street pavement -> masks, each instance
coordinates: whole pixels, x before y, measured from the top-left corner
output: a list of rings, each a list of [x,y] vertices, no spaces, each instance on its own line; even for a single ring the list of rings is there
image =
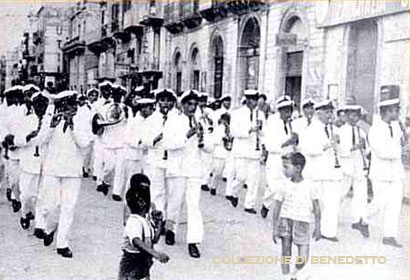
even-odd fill
[[[44,247],[41,241],[33,236],[33,228],[26,232],[20,228],[18,214],[13,213],[9,204],[5,199],[4,190],[0,191],[0,280],[37,279],[117,279],[118,266],[120,258],[123,228],[123,204],[112,200],[95,191],[95,182],[89,179],[84,179],[80,197],[77,205],[75,220],[73,227],[71,246],[74,255],[73,259],[64,259],[55,253],[55,242],[49,247]],[[151,271],[152,279],[171,280],[197,279],[206,280],[264,279],[278,280],[282,279],[280,264],[223,264],[217,257],[229,256],[238,262],[242,256],[260,256],[269,262],[268,256],[278,257],[282,254],[280,244],[273,244],[271,236],[271,215],[265,220],[258,215],[246,214],[241,206],[243,199],[243,192],[238,206],[235,210],[223,196],[224,188],[220,188],[218,196],[214,197],[202,191],[201,205],[205,226],[204,240],[200,247],[202,255],[200,259],[189,258],[185,239],[186,233],[186,210],[184,206],[175,246],[166,246],[162,238],[156,249],[168,253],[171,261],[165,265],[155,261]],[[408,206],[404,204],[402,211],[399,242],[404,245],[401,249],[389,247],[381,244],[380,217],[376,217],[370,228],[371,234],[369,239],[362,238],[360,233],[351,229],[349,217],[350,201],[346,200],[343,204],[339,230],[339,244],[323,240],[311,243],[311,256],[385,256],[386,264],[309,264],[304,274],[305,279],[318,280],[368,280],[409,280],[408,245]],[[294,246],[294,255],[298,254]]]

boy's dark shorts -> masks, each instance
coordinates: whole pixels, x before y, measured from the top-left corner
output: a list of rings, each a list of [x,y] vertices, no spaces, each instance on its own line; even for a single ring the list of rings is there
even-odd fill
[[[119,276],[118,280],[130,280],[145,279],[149,279],[150,273],[150,269],[153,263],[152,256],[144,252],[138,253],[129,253],[124,250],[120,263]]]
[[[309,223],[301,221],[294,220],[287,218],[280,218],[279,223],[278,229],[279,233],[279,236],[283,238],[287,238],[292,240],[294,244],[301,245],[308,245],[310,242],[310,238]]]

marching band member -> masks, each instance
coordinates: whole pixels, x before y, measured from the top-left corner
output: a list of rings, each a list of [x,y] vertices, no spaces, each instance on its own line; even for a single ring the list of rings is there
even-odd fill
[[[151,181],[151,190],[152,202],[154,203],[157,210],[165,214],[165,207],[167,198],[166,195],[167,184],[166,179],[166,169],[168,157],[168,153],[164,148],[164,127],[171,116],[171,112],[175,110],[173,108],[177,98],[174,92],[169,89],[161,89],[156,91],[156,97],[157,107],[153,114],[146,119],[146,130],[143,135],[142,140],[144,148],[148,149],[148,152],[146,160],[146,173]]]
[[[208,93],[204,92],[199,93],[198,106],[195,115],[196,119],[200,122],[203,127],[206,134],[212,134],[213,130],[213,126],[214,122],[213,123],[212,116],[213,112],[210,108],[206,107],[208,100]],[[211,177],[212,161],[212,153],[203,152],[202,155],[203,172],[201,186],[202,191],[209,191],[209,185]]]
[[[261,133],[264,120],[263,113],[259,114],[257,108],[257,103],[259,92],[255,90],[245,90],[244,95],[246,98],[246,104],[238,109],[233,111],[231,117],[231,132],[234,139],[232,150],[233,160],[233,178],[228,178],[226,193],[226,197],[235,208],[238,203],[238,199],[237,195],[241,186],[246,183],[247,187],[247,192],[244,204],[245,212],[253,214],[257,214],[255,209],[260,175],[261,142]]]
[[[315,102],[310,98],[303,100],[301,106],[302,106],[303,116],[294,120],[293,123],[294,132],[299,133],[308,127],[312,123],[312,119],[314,115],[315,109],[314,110]]]
[[[23,86],[15,86],[6,91],[6,98],[8,105],[7,115],[4,123],[8,133],[3,144],[5,148],[6,168],[6,176],[8,184],[8,190],[7,197],[12,203],[13,212],[18,212],[21,208],[19,183],[20,173],[20,151],[16,148],[14,138],[20,130],[27,110],[24,105]]]
[[[30,225],[30,220],[34,219],[36,213],[35,209],[41,209],[41,206],[36,207],[36,202],[39,190],[42,165],[47,151],[47,145],[43,143],[49,130],[52,116],[54,112],[54,103],[48,106],[49,100],[40,91],[32,95],[31,102],[34,110],[34,114],[26,115],[23,125],[16,137],[16,146],[20,149],[21,157],[20,161],[21,173],[19,182],[20,184],[22,207],[21,212],[20,224],[23,229],[28,229]],[[36,216],[36,224],[35,235],[38,235],[38,229],[44,229],[45,225],[41,215]]]
[[[146,130],[144,124],[152,113],[154,108],[155,100],[148,98],[143,98],[141,99],[135,99],[136,105],[139,106],[139,113],[137,113],[135,117],[129,118],[127,124],[124,136],[125,140],[125,145],[124,159],[125,161],[123,174],[120,174],[125,178],[120,182],[123,184],[114,184],[112,199],[116,201],[122,201],[122,196],[124,191],[124,187],[129,188],[129,183],[132,175],[143,172],[144,168],[143,160],[142,141],[142,137]]]
[[[360,231],[363,236],[367,238],[369,235],[368,227],[362,225],[362,219],[364,216],[367,203],[367,176],[369,163],[367,162],[366,141],[366,132],[357,125],[361,117],[362,107],[356,104],[355,98],[352,96],[346,99],[344,110],[346,117],[346,124],[339,129],[340,141],[340,158],[344,176],[342,191],[342,195],[346,193],[350,187],[353,187],[352,209],[352,217],[353,219],[352,228]]]
[[[116,163],[122,163],[122,150],[124,146],[124,140],[123,138],[126,124],[125,107],[121,100],[125,92],[114,86],[112,93],[112,101],[107,102],[101,109],[101,112],[103,117],[103,121],[97,123],[103,127],[103,131],[101,135],[102,151],[102,157],[103,161],[102,168],[102,172],[100,178],[98,178],[98,182],[97,191],[101,192],[105,195],[107,195],[111,184],[108,181],[110,178],[113,182],[113,184],[121,184],[122,177],[117,177],[115,180],[115,172],[120,166]],[[117,172],[118,176],[119,172]]]
[[[231,108],[231,97],[228,95],[226,95],[220,98],[221,105],[221,108],[215,111],[214,116],[214,122],[217,123],[220,118],[222,114],[229,113],[231,113],[232,109]]]
[[[398,247],[403,247],[397,241],[399,230],[399,221],[402,202],[403,190],[402,180],[405,178],[404,166],[401,160],[401,140],[403,133],[398,124],[398,120],[400,108],[399,86],[381,86],[380,101],[378,104],[380,117],[374,118],[372,126],[369,131],[368,138],[372,154],[369,177],[372,180],[374,197],[366,209],[366,217],[363,219],[361,227],[367,227],[372,215],[383,208],[383,244]]]
[[[333,104],[330,100],[326,100],[317,104],[315,109],[317,118],[313,118],[311,124],[308,128],[301,132],[300,137],[299,146],[302,153],[309,156],[310,161],[306,163],[306,169],[305,173],[306,177],[313,180],[318,192],[321,196],[322,215],[321,219],[322,231],[322,238],[335,242],[339,241],[337,237],[337,233],[341,196],[341,185],[342,173],[340,166],[338,151],[338,144],[339,140],[337,135],[332,131],[335,129],[332,124],[333,112],[334,108]]]
[[[88,103],[88,99],[86,95],[79,95],[77,99],[78,103],[78,109],[77,114],[84,124],[84,125],[88,125],[89,129],[88,128],[90,140],[92,143],[94,140],[94,136],[92,133],[91,118],[92,120],[92,111],[91,107]],[[86,153],[84,161],[83,174],[83,178],[87,178],[91,170],[92,149],[92,145],[91,144],[86,152]]]
[[[279,112],[270,116],[265,127],[264,134],[264,142],[268,155],[266,166],[266,177],[268,187],[265,190],[264,196],[262,200],[263,204],[260,212],[262,217],[266,218],[270,206],[274,201],[274,197],[278,190],[282,187],[283,183],[282,160],[283,149],[285,146],[290,144],[297,145],[297,136],[292,129],[291,117],[293,111],[294,103],[289,96],[281,96],[276,103],[276,110]]]
[[[166,234],[165,238],[166,244],[171,245],[175,244],[175,235],[177,223],[184,196],[186,200],[188,221],[187,224],[187,236],[188,250],[191,257],[195,258],[199,258],[200,254],[197,244],[202,242],[203,234],[203,224],[202,215],[199,206],[201,190],[202,166],[202,161],[201,150],[205,150],[211,152],[213,147],[210,140],[204,132],[204,128],[195,119],[195,113],[197,106],[198,95],[195,90],[190,90],[181,95],[181,103],[184,111],[180,114],[173,114],[168,120],[165,125],[163,133],[164,149],[166,149],[168,154],[167,165],[167,177],[169,189],[168,208],[167,206]]]
[[[45,246],[49,246],[54,240],[54,232],[58,227],[57,240],[57,254],[67,258],[72,258],[72,253],[69,244],[69,234],[74,218],[74,212],[76,203],[80,192],[84,152],[90,142],[88,126],[83,123],[76,114],[77,109],[76,98],[76,92],[70,91],[65,91],[58,94],[53,98],[59,99],[55,101],[56,109],[61,113],[54,116],[51,124],[51,128],[48,137],[48,151],[44,162],[43,171],[44,177],[42,189],[44,208],[43,216],[46,222],[46,227],[43,242]],[[59,208],[61,212],[58,216]]]

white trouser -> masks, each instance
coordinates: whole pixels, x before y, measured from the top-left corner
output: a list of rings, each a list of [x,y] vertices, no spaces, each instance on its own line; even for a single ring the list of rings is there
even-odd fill
[[[20,200],[20,193],[19,182],[21,170],[20,167],[19,160],[10,159],[6,161],[6,166],[5,164],[6,169],[7,187],[11,189],[13,194],[13,198],[17,200]]]
[[[56,247],[59,248],[64,248],[69,246],[68,237],[74,218],[75,207],[81,188],[81,178],[58,177],[54,176],[48,176],[46,175],[43,182],[44,208],[43,214],[46,222],[46,233],[49,234],[58,228]]]
[[[223,173],[223,178],[227,178],[227,179],[232,177],[234,172],[234,157],[232,153],[230,151],[227,156],[225,160],[225,167]]]
[[[94,143],[93,146],[93,175],[97,177],[98,181],[98,182],[102,181],[103,171],[103,147],[101,142],[102,141],[97,138]]]
[[[114,184],[113,193],[122,197],[124,193],[124,188],[126,192],[129,188],[130,184],[130,180],[133,175],[142,172],[141,160],[133,160],[125,159],[122,164],[118,169],[116,168],[114,180]]]
[[[265,189],[264,195],[262,199],[263,204],[267,209],[271,206],[274,201],[274,197],[277,192],[281,189],[284,183],[284,178],[277,175],[277,171],[270,171],[267,167],[266,170],[266,176],[265,174],[267,186]]]
[[[337,235],[338,224],[340,207],[341,197],[341,181],[319,180],[314,182],[314,183],[318,189],[318,193],[320,197],[321,207],[321,231],[323,236],[331,238],[336,237]]]
[[[239,158],[234,158],[234,180],[228,180],[226,191],[226,196],[232,196],[237,197],[239,191],[244,184],[247,184],[247,191],[244,204],[244,208],[254,208],[256,205],[256,201],[258,190],[259,185],[260,169],[260,163],[259,159]]]
[[[94,146],[92,145],[90,145],[85,151],[84,161],[83,166],[86,172],[92,171],[94,166],[94,162],[93,164],[94,158]]]
[[[202,152],[201,156],[202,164],[202,176],[201,185],[209,185],[210,183],[210,178],[211,180],[210,174],[212,170],[212,162],[213,158],[211,153]]]
[[[165,175],[166,171],[166,168],[161,168],[154,166],[147,165],[146,171],[146,175],[147,175],[151,182],[151,202],[155,204],[156,210],[161,211],[165,216],[165,210],[167,198],[167,183]]]
[[[399,222],[401,209],[402,205],[403,186],[401,180],[391,181],[387,181],[373,180],[373,200],[367,205],[365,222],[368,223],[371,217],[381,210],[384,210],[383,217],[383,229],[384,237],[398,237],[399,227]]]
[[[179,219],[180,212],[184,197],[185,196],[187,208],[187,243],[201,243],[203,239],[203,224],[202,215],[199,206],[201,190],[200,184],[201,182],[201,178],[172,177],[167,179],[169,188],[169,195],[167,211],[167,218],[166,229],[176,232],[176,225]]]
[[[38,189],[40,178],[39,174],[28,173],[23,171],[20,176],[19,185],[20,183],[21,199],[22,206],[21,209],[21,216],[24,217],[30,212],[33,214],[35,213],[35,208],[38,191]]]
[[[225,158],[215,158],[213,159],[212,168],[212,174],[213,176],[211,178],[210,188],[215,189],[217,189],[218,185],[221,181],[223,177],[223,174],[225,166]]]
[[[351,186],[353,186],[353,195],[351,203],[351,212],[352,222],[355,223],[359,222],[361,218],[365,217],[365,211],[367,203],[367,179],[364,175],[362,176],[357,176],[345,175],[343,182],[342,190],[341,195],[343,196],[347,193]]]
[[[35,221],[35,228],[37,228],[45,230],[46,226],[45,215],[44,216],[45,211],[44,204],[44,187],[43,189],[44,175],[40,176],[40,180],[38,189],[38,193],[35,208],[35,214],[36,212]]]
[[[121,148],[114,148],[116,149],[108,148],[103,148],[103,162],[102,175],[98,183],[100,184],[103,182],[111,182],[112,180],[113,184],[116,169],[118,170],[123,167],[123,162],[124,160],[122,152],[124,150]]]

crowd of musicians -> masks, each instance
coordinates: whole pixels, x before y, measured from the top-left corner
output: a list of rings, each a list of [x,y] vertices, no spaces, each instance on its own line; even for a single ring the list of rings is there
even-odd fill
[[[341,203],[348,193],[352,194],[351,205],[352,235],[357,230],[365,238],[371,237],[372,216],[381,209],[383,215],[383,244],[399,247],[399,221],[405,176],[402,160],[402,147],[407,139],[406,129],[399,120],[400,96],[398,86],[382,86],[376,114],[369,130],[363,128],[363,109],[349,94],[337,109],[331,100],[302,99],[300,116],[296,117],[294,102],[287,96],[278,97],[273,107],[265,104],[266,96],[255,90],[244,90],[241,107],[232,109],[230,96],[224,96],[216,100],[209,97],[207,93],[189,90],[178,96],[170,89],[159,89],[146,94],[143,87],[138,87],[129,92],[122,86],[105,81],[83,95],[73,91],[54,93],[47,89],[41,90],[36,85],[14,86],[2,93],[0,109],[0,135],[2,143],[1,163],[3,167],[2,182],[14,212],[19,212],[19,221],[23,230],[34,228],[34,235],[47,246],[52,245],[55,234],[57,253],[64,257],[73,257],[69,242],[75,207],[80,193],[82,178],[88,176],[96,180],[96,191],[115,201],[123,201],[132,176],[137,173],[144,173],[151,180],[151,200],[156,210],[163,214],[161,224],[166,245],[174,245],[182,206],[185,202],[187,209],[187,241],[189,256],[196,258],[200,257],[199,245],[206,233],[200,207],[201,191],[209,191],[210,195],[223,195],[234,208],[240,204],[250,217],[254,214],[267,218],[276,194],[283,184],[282,156],[287,153],[301,152],[307,158],[304,175],[319,192],[321,212],[321,237],[330,242],[337,242]],[[244,201],[239,201],[240,192],[245,192]]]

